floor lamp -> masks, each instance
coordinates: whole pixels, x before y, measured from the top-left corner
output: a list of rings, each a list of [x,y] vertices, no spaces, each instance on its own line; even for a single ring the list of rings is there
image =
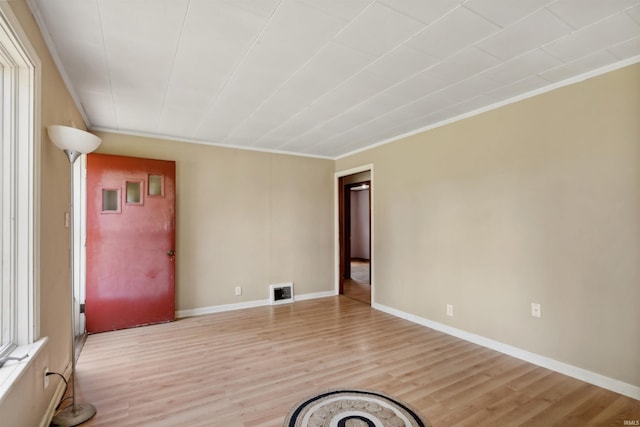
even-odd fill
[[[80,155],[94,151],[102,143],[100,138],[88,132],[72,127],[57,125],[50,125],[47,129],[51,141],[67,155],[70,165],[71,180],[70,205],[70,237],[71,247],[73,247],[74,239],[73,207],[74,191],[74,177],[73,164]],[[71,373],[72,379],[72,405],[64,409],[53,418],[52,423],[59,426],[76,426],[88,420],[96,414],[96,408],[90,403],[76,404],[75,372],[76,368],[75,341],[75,320],[74,297],[74,254],[71,250],[71,278],[70,282],[71,288],[71,349],[72,369]]]

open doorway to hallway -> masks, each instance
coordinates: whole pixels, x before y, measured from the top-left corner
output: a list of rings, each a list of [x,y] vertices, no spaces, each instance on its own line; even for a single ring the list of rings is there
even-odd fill
[[[371,282],[371,170],[361,172],[343,176],[339,178],[339,224],[340,234],[339,238],[340,244],[340,293],[346,296],[366,303],[371,305]]]

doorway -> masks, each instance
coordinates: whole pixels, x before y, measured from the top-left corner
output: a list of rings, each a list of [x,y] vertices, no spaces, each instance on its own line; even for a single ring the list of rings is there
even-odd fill
[[[368,304],[372,304],[373,285],[372,216],[372,167],[367,167],[336,174],[338,206],[337,212],[338,236],[338,276],[337,281],[338,293]]]

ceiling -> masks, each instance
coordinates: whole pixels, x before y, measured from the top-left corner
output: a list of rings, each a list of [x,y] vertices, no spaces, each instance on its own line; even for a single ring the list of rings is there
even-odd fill
[[[152,0],[28,0],[63,76],[88,125],[92,129],[243,148],[336,158],[425,129],[611,69],[640,61],[640,0]]]

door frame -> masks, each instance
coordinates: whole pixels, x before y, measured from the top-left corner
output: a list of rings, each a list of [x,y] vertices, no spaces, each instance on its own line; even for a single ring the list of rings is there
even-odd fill
[[[375,302],[375,265],[374,212],[373,208],[374,204],[374,164],[367,164],[361,166],[337,172],[334,173],[334,239],[335,243],[334,248],[334,257],[335,269],[334,267],[335,294],[341,294],[343,282],[342,278],[343,276],[342,271],[345,267],[343,262],[345,250],[345,246],[342,242],[340,230],[343,226],[344,185],[342,185],[344,177],[362,172],[370,171],[369,207],[370,215],[370,272],[371,294],[371,305],[374,306]]]
[[[68,225],[74,228],[74,240],[71,246],[74,270],[71,274],[73,274],[73,290],[74,296],[79,304],[73,308],[75,311],[75,323],[74,328],[76,337],[86,335],[86,324],[83,311],[81,308],[84,305],[86,292],[86,163],[87,154],[82,154],[73,165],[74,182],[73,201],[73,211],[72,215],[73,223]]]

